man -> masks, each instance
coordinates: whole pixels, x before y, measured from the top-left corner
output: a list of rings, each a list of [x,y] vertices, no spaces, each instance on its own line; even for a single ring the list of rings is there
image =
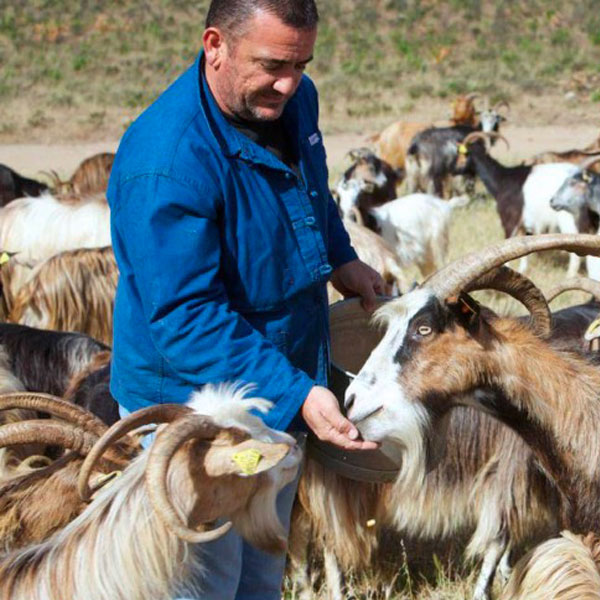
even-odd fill
[[[385,291],[380,275],[356,258],[329,192],[325,154],[317,121],[317,96],[313,84],[302,72],[313,56],[318,16],[313,0],[213,0],[209,8],[201,53],[196,62],[141,115],[122,138],[107,193],[111,207],[113,243],[120,271],[115,313],[111,390],[125,413],[154,403],[185,402],[190,392],[208,382],[237,381],[256,385],[256,394],[275,402],[264,422],[278,429],[298,430],[307,424],[319,438],[349,449],[371,449],[376,444],[358,439],[358,431],[340,412],[335,397],[327,390],[328,336],[327,278],[344,294],[362,296],[364,308],[372,311],[376,294]],[[269,557],[247,546],[233,532],[205,550],[206,575],[201,582],[202,592],[185,591],[185,597],[221,600],[279,599],[284,559]],[[283,523],[288,522],[295,489],[285,489],[278,500]]]

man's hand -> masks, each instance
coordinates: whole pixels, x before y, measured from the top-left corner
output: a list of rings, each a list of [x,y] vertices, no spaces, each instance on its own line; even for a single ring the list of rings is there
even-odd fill
[[[361,303],[364,310],[371,312],[376,308],[376,294],[382,295],[386,294],[385,283],[380,275],[376,271],[366,264],[358,259],[343,265],[334,271],[331,278],[331,282],[335,289],[345,297],[359,296],[362,298]]]
[[[375,449],[379,446],[375,442],[365,441],[358,441],[359,433],[355,426],[340,413],[338,402],[333,393],[324,387],[316,386],[312,388],[302,406],[301,413],[306,423],[320,440],[332,443],[342,448],[350,450],[368,450]]]

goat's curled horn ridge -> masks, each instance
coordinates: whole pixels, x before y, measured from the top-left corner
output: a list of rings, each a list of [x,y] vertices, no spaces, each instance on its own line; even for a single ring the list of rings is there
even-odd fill
[[[53,395],[41,393],[17,392],[0,395],[0,410],[20,409],[33,410],[47,413],[53,416],[83,428],[100,437],[107,429],[107,425],[90,412],[78,406]]]
[[[78,478],[78,490],[82,501],[89,501],[93,492],[89,487],[89,479],[97,463],[108,448],[130,432],[138,427],[150,424],[160,424],[169,422],[192,413],[192,409],[185,405],[179,404],[162,404],[139,410],[116,422],[103,434],[87,455],[81,467]]]
[[[154,509],[164,525],[180,538],[190,543],[203,543],[217,539],[226,533],[232,526],[232,522],[227,522],[212,530],[200,532],[190,528],[183,524],[169,498],[167,487],[167,475],[170,462],[176,452],[181,445],[192,438],[203,439],[214,439],[221,429],[209,417],[193,413],[172,423],[158,435],[151,448],[146,471],[147,491]]]
[[[592,294],[595,300],[600,300],[600,281],[595,280],[587,277],[577,277],[573,278],[570,278],[558,284],[549,290],[547,294],[547,301],[551,302],[562,293],[573,290],[583,291]]]
[[[510,238],[481,250],[469,254],[451,263],[437,272],[425,281],[421,286],[431,289],[438,299],[443,300],[462,291],[467,285],[493,269],[502,265],[507,262],[535,252],[554,249],[560,249],[582,255],[588,254],[600,257],[600,236],[591,234],[540,234],[542,235]]]
[[[526,307],[531,315],[532,323],[532,328],[536,334],[542,337],[548,337],[551,332],[552,319],[550,310],[544,294],[530,279],[506,266],[502,266],[490,271],[464,287],[462,291],[469,292],[490,289],[506,293],[520,302]]]
[[[464,138],[463,143],[464,145],[468,145],[478,140],[482,140],[486,142],[493,140],[502,140],[506,144],[507,148],[511,148],[510,147],[509,143],[504,136],[497,132],[489,132],[477,131],[471,133]]]
[[[8,424],[0,426],[0,447],[15,445],[38,443],[59,446],[72,450],[82,455],[88,454],[98,439],[95,435],[85,431],[78,427],[46,419],[39,420],[31,420]]]

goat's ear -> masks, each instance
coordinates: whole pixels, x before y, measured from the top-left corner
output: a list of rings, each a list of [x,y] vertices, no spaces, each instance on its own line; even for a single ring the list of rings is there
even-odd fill
[[[225,446],[213,447],[208,451],[205,460],[205,468],[208,474],[212,476],[234,475],[245,476],[251,476],[269,470],[280,462],[290,451],[290,446],[283,443],[267,443],[252,439],[249,439],[237,444]]]
[[[460,325],[473,335],[479,330],[481,313],[479,303],[466,293],[462,292],[458,295],[447,298],[445,303],[447,307],[454,316]]]

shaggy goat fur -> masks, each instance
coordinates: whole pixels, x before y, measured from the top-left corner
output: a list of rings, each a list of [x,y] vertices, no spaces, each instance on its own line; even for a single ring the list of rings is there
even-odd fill
[[[44,193],[40,197],[19,199],[0,209],[0,236],[3,251],[18,252],[20,260],[27,262],[38,262],[65,250],[111,246],[109,206],[103,196],[87,196],[75,203],[65,203],[48,193]]]
[[[368,565],[382,527],[390,528],[415,540],[448,538],[470,531],[472,535],[466,553],[469,559],[483,561],[475,593],[476,598],[486,598],[497,565],[502,555],[510,549],[559,531],[554,516],[558,500],[555,490],[538,468],[530,450],[515,434],[492,418],[471,409],[452,410],[448,427],[446,452],[439,465],[425,476],[423,485],[406,490],[394,484],[349,483],[342,478],[308,459],[300,482],[294,527],[307,527],[301,520],[308,518],[313,542],[317,549],[333,554],[343,569],[358,568]],[[306,565],[306,543],[293,537],[303,534],[301,529],[293,530],[290,547],[294,549],[293,561],[298,565]],[[373,527],[366,525],[373,518],[377,525]],[[328,573],[327,581],[332,582],[336,578]]]
[[[199,568],[197,553],[191,552],[188,543],[173,534],[153,508],[148,496],[145,471],[152,450],[147,450],[131,463],[114,483],[100,491],[96,498],[80,516],[44,543],[7,555],[0,562],[1,599],[6,600],[63,600],[67,598],[85,598],[91,600],[161,600],[172,596],[179,581],[190,571]],[[293,476],[299,461],[299,454],[291,436],[267,428],[258,418],[246,412],[252,408],[264,411],[270,406],[263,400],[241,399],[241,394],[228,388],[215,389],[208,386],[203,392],[194,396],[190,404],[200,415],[210,411],[214,421],[222,430],[213,444],[192,440],[179,448],[173,458],[168,476],[169,492],[177,511],[190,519],[190,525],[196,527],[223,516],[231,517],[236,527],[252,542],[273,548],[281,543],[281,526],[276,516],[275,495]],[[255,476],[237,476],[230,456],[227,470],[209,476],[203,467],[213,451],[227,454],[234,450],[239,442],[248,439],[261,440],[263,449],[274,442],[287,447],[286,454],[276,466],[265,458],[265,464]]]
[[[5,353],[11,373],[21,382],[26,390],[46,393],[61,397],[63,396],[72,378],[86,368],[97,354],[108,350],[107,346],[83,334],[42,330],[16,324],[0,323],[0,347]]]
[[[511,578],[501,596],[501,600],[597,600],[600,596],[600,537],[591,533],[583,536],[564,531],[561,537],[549,540],[535,548],[517,564]]]
[[[112,344],[112,325],[114,300],[118,276],[118,270],[111,246],[102,248],[72,250],[60,253],[44,261],[35,268],[28,282],[21,287],[14,300],[9,316],[10,321],[33,327],[61,331],[79,331],[107,344]]]

